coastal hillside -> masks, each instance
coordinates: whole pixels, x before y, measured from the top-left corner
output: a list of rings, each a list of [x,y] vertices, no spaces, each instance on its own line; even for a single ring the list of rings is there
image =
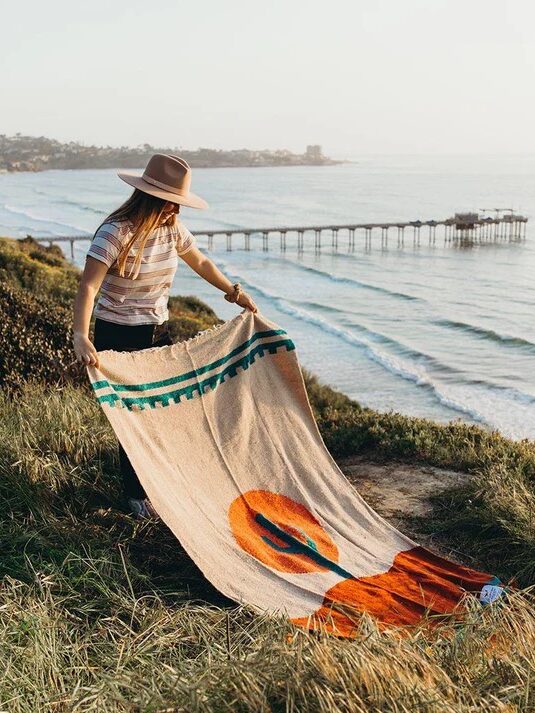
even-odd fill
[[[2,345],[0,356],[0,387],[15,388],[24,384],[28,378],[39,378],[50,384],[60,385],[70,383],[88,388],[87,376],[84,368],[75,362],[72,350],[72,306],[79,282],[80,271],[69,263],[58,246],[45,247],[30,237],[19,240],[4,237],[0,239],[0,341]],[[170,331],[174,339],[185,339],[221,321],[209,307],[195,298],[174,296],[169,299]],[[92,317],[90,333],[95,322]]]
[[[0,133],[0,172],[37,171],[52,169],[72,169],[139,168],[145,165],[154,153],[179,154],[193,167],[281,166],[316,165],[331,165],[344,162],[324,157],[320,145],[308,145],[304,154],[297,154],[285,149],[273,150],[252,150],[243,148],[232,150],[201,148],[194,150],[188,150],[181,147],[156,147],[146,143],[136,147],[123,146],[119,147],[86,145],[73,141],[66,143],[42,136],[38,137],[28,136],[18,133],[11,137]]]
[[[80,275],[57,248],[46,248],[31,240],[0,239],[0,521],[2,585],[0,589],[0,664],[6,674],[0,687],[0,709],[16,713],[31,711],[217,711],[382,712],[421,711],[439,713],[534,711],[535,707],[535,604],[530,588],[514,594],[502,605],[473,609],[452,637],[439,627],[432,642],[417,629],[406,640],[381,633],[371,618],[364,616],[357,640],[349,641],[309,634],[275,617],[262,617],[225,599],[208,583],[163,523],[134,521],[122,503],[116,436],[89,389],[85,368],[75,363],[71,348],[71,310]],[[459,423],[445,424],[367,409],[304,372],[307,391],[325,443],[352,483],[377,510],[403,531],[452,559],[490,571],[527,589],[535,575],[535,446],[530,440],[515,442],[475,426]],[[211,309],[192,296],[170,298],[171,326],[176,341],[222,321]]]

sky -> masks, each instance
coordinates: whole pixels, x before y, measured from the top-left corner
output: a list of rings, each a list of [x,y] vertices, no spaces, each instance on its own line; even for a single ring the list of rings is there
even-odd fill
[[[82,3],[63,0],[3,0],[0,51],[0,134],[21,133],[89,144],[135,146],[143,143],[176,148],[271,149],[284,148],[301,153],[308,144],[321,144],[326,155],[351,158],[372,154],[504,154],[535,153],[535,4],[530,0],[217,0],[93,0]]]

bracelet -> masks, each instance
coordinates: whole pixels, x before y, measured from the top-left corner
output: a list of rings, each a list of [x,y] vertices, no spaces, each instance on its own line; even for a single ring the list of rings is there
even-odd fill
[[[234,303],[238,300],[240,296],[243,292],[242,288],[239,282],[233,284],[233,292],[224,294],[224,298],[228,301]]]

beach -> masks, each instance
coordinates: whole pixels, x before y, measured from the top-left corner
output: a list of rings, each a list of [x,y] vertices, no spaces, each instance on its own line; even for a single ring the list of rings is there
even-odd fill
[[[314,254],[312,233],[305,238],[305,252],[299,255],[289,234],[287,251],[282,255],[277,240],[271,240],[269,252],[261,252],[261,236],[252,236],[251,251],[245,251],[241,239],[233,240],[233,250],[227,253],[223,235],[209,255],[232,280],[240,280],[265,314],[291,332],[303,364],[327,383],[368,407],[447,422],[454,419],[478,423],[515,439],[535,437],[535,329],[532,318],[534,251],[528,222],[526,241],[502,241],[462,249],[445,243],[439,231],[435,245],[429,245],[425,229],[419,245],[413,245],[411,232],[406,235],[404,247],[398,247],[394,233],[384,248],[377,233],[369,250],[358,234],[354,251],[348,251],[346,236],[340,232],[338,250],[332,248],[330,238],[324,238],[321,255]],[[535,159],[530,157],[365,157],[352,164],[323,167],[200,169],[194,171],[194,189],[208,198],[209,211],[182,210],[181,219],[190,230],[225,229],[379,221],[445,219],[456,212],[498,207],[513,208],[531,217],[535,191]],[[112,169],[0,175],[0,234],[18,236],[91,235],[101,219],[129,194]],[[171,294],[195,294],[225,319],[235,314],[236,307],[225,302],[219,293],[181,264]],[[76,243],[75,263],[82,267],[88,243]],[[206,238],[199,237],[199,246],[206,247]]]

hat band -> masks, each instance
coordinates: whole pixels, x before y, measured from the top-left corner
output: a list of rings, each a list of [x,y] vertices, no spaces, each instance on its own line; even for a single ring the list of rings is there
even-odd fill
[[[151,184],[166,191],[179,195],[184,196],[189,196],[189,191],[184,189],[176,188],[163,183],[151,177],[144,173],[142,176],[142,179]]]

